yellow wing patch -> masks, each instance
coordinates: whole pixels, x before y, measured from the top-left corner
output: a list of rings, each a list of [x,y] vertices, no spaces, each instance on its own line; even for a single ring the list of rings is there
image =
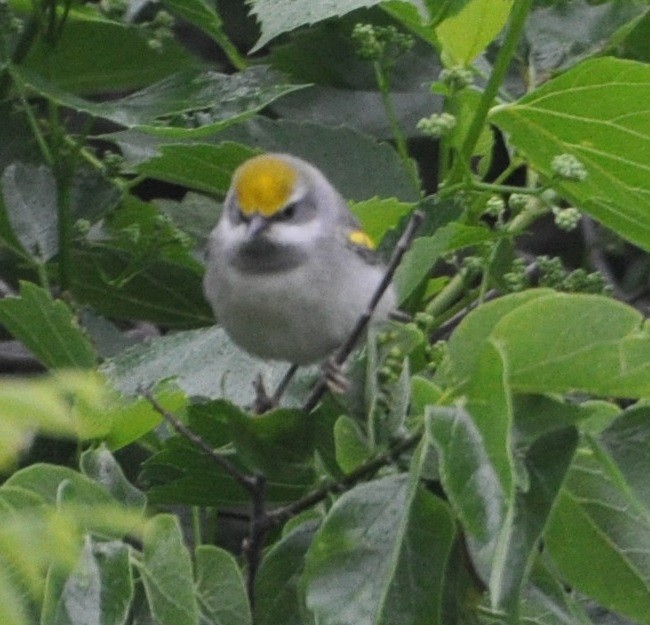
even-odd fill
[[[294,188],[297,177],[295,169],[287,162],[274,156],[266,155],[261,155],[248,160],[239,167],[233,177],[233,185],[238,202],[242,212],[246,215],[257,213],[265,217],[270,217],[283,208],[288,203]]]
[[[375,249],[375,245],[373,241],[366,233],[361,230],[353,230],[348,235],[348,241],[353,244],[362,247],[369,249]]]

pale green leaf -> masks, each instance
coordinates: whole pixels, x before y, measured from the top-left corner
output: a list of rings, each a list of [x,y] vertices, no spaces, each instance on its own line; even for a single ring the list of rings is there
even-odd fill
[[[96,357],[93,349],[87,337],[79,327],[71,310],[62,300],[54,301],[45,290],[29,282],[21,282],[19,297],[6,297],[0,303],[0,321],[11,334],[25,345],[43,364],[50,368],[66,368],[70,367],[89,368],[95,365]]]
[[[190,555],[184,544],[180,527],[177,518],[169,514],[161,514],[152,518],[146,526],[143,541],[143,557],[139,567],[149,606],[156,623],[163,625],[198,625],[199,609],[193,586],[193,573]]]
[[[224,550],[212,545],[202,545],[197,548],[195,553],[196,569],[196,593],[202,620],[211,625],[251,625],[252,621],[249,603],[242,574],[236,561],[232,555]]]
[[[443,59],[448,66],[463,65],[470,65],[478,55],[482,53],[490,42],[494,40],[506,23],[514,0],[470,0],[460,11],[448,17],[438,24],[435,30],[436,35],[441,46]]]
[[[14,163],[5,169],[0,180],[5,211],[14,234],[24,249],[40,263],[51,260],[58,252],[59,245],[58,222],[58,205],[56,181],[50,169],[45,166],[38,166]]]
[[[554,187],[578,207],[635,244],[650,251],[650,166],[648,159],[650,144],[650,65],[611,58],[600,58],[583,62],[514,103],[494,108],[489,119],[507,133],[510,141],[547,179],[554,180],[551,165],[554,156],[566,153],[574,156],[586,167],[587,177],[583,182],[572,182],[559,179],[553,181]]]

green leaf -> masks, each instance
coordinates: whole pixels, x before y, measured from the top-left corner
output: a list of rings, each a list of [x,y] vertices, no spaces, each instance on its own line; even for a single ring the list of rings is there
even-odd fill
[[[461,65],[466,66],[470,65],[498,35],[506,23],[514,0],[504,0],[496,3],[491,0],[471,0],[465,4],[461,10],[445,19],[437,25],[435,32],[442,49],[442,57],[447,66]]]
[[[603,432],[600,441],[603,447],[614,461],[629,488],[629,494],[640,502],[650,511],[650,485],[646,479],[650,471],[650,406],[640,405],[627,410]]]
[[[173,378],[176,384],[191,396],[228,399],[240,405],[249,405],[254,401],[255,395],[252,383],[261,372],[269,389],[274,389],[288,368],[285,363],[267,362],[254,358],[235,346],[220,326],[206,329],[175,333],[131,348],[105,363],[102,370],[119,390],[130,395],[136,394],[141,388],[148,388],[162,380]],[[313,379],[313,372],[309,370],[301,373],[289,388],[283,399],[285,405],[298,405],[305,396]]]
[[[65,25],[54,47],[44,38],[38,36],[30,48],[24,67],[35,73],[43,73],[46,67],[48,80],[61,89],[71,93],[106,93],[142,87],[165,77],[172,73],[199,67],[199,61],[191,56],[179,43],[172,39],[166,40],[161,50],[154,50],[148,44],[149,34],[138,26],[102,19],[93,11],[83,11],[74,6],[68,14]],[[101,46],[97,45],[98,40],[102,42]]]
[[[58,252],[59,245],[58,224],[58,204],[56,180],[48,167],[13,163],[4,170],[1,181],[5,211],[14,234],[24,249],[40,264],[50,261]]]
[[[213,40],[226,54],[233,65],[240,70],[245,67],[246,61],[242,58],[237,49],[225,34],[220,16],[215,10],[214,6],[205,0],[163,0],[163,4],[172,11],[210,36]]]
[[[95,365],[96,359],[93,348],[84,333],[78,326],[74,315],[64,302],[52,300],[45,290],[29,282],[21,282],[19,297],[8,297],[0,301],[0,321],[14,337],[21,341],[45,366],[52,368],[64,368],[68,367],[89,368]]]
[[[625,477],[597,441],[592,440],[589,445],[580,449],[555,508],[545,536],[545,543],[562,579],[579,591],[591,597],[604,607],[618,612],[643,625],[650,623],[650,560],[647,549],[650,542],[650,510],[638,500],[630,489]]]
[[[196,582],[196,593],[199,605],[201,619],[207,623],[217,625],[251,625],[252,621],[249,602],[247,597],[243,578],[238,565],[233,556],[224,550],[212,545],[201,545],[195,550]]]
[[[527,488],[518,490],[511,510],[502,529],[497,550],[499,554],[489,582],[489,589],[493,606],[516,614],[519,607],[520,597],[533,561],[537,554],[538,544],[574,454],[578,440],[577,431],[573,428],[565,428],[545,435],[536,440],[528,451],[525,460],[525,468],[529,477]]]
[[[266,151],[277,152],[288,152],[311,162],[320,168],[345,199],[360,201],[375,197],[392,198],[409,202],[418,200],[420,194],[408,170],[393,147],[385,143],[380,143],[372,136],[344,126],[325,125],[309,122],[298,122],[287,120],[271,120],[264,118],[256,118],[248,123],[227,129],[219,136],[220,140],[227,140],[255,146]],[[373,175],[368,176],[368,171],[372,171]]]
[[[100,484],[111,494],[113,498],[124,506],[134,508],[144,513],[146,502],[146,495],[127,480],[121,467],[117,462],[115,458],[104,445],[96,449],[90,449],[82,453],[80,460],[80,469],[85,476]]]
[[[259,152],[249,147],[229,142],[217,145],[201,144],[200,143],[188,145],[180,144],[161,146],[161,155],[148,160],[137,167],[138,172],[152,178],[158,179],[214,194],[225,196],[230,185],[230,181],[233,171],[243,162]]]
[[[508,357],[510,383],[518,392],[561,392],[580,390],[602,396],[633,397],[649,397],[650,391],[650,328],[638,311],[617,301],[600,296],[575,294],[556,294],[551,296],[536,298],[517,308],[502,318],[491,332],[490,339],[501,346]],[[536,328],[532,334],[529,328]]]
[[[435,264],[443,255],[460,249],[495,239],[495,233],[483,227],[469,226],[456,222],[452,222],[440,228],[431,236],[417,238],[405,256],[395,275],[394,281],[398,291],[398,300],[402,302],[407,299],[428,275]]]
[[[414,204],[400,201],[394,198],[373,198],[365,201],[352,203],[351,207],[351,211],[359,220],[364,231],[375,243],[379,242],[387,231],[397,226],[400,220],[410,213],[414,209]]]
[[[120,99],[101,103],[88,101],[63,91],[37,75],[21,70],[21,75],[26,87],[59,104],[96,117],[107,119],[127,128],[137,127],[147,132],[164,137],[179,138],[203,136],[214,133],[249,117],[283,95],[303,87],[284,83],[282,76],[264,66],[257,66],[231,75],[210,71],[190,70],[172,75],[139,91]],[[197,113],[193,125],[185,126],[163,125],[191,113]]]
[[[318,520],[309,520],[295,527],[274,544],[265,555],[255,581],[255,624],[260,625],[305,625],[305,619],[303,615],[304,609],[300,585],[305,563],[305,558],[319,524]]]
[[[146,320],[175,328],[184,328],[208,325],[214,322],[212,313],[203,295],[201,284],[202,271],[200,265],[192,266],[187,263],[185,258],[170,260],[158,256],[152,259],[145,259],[138,265],[139,259],[131,257],[129,253],[115,249],[99,248],[73,252],[72,278],[72,291],[79,303],[91,306],[97,312],[111,318],[131,320],[135,319]]]
[[[442,484],[466,532],[468,546],[478,573],[489,586],[499,585],[500,565],[499,540],[514,505],[515,488],[514,461],[510,438],[512,415],[511,401],[507,381],[507,362],[502,351],[487,345],[480,357],[473,377],[465,388],[467,398],[465,407],[447,408],[432,406],[425,408],[427,434],[439,456],[439,467]],[[499,589],[493,588],[493,600]]]
[[[151,611],[155,621],[161,625],[196,625],[199,617],[199,610],[193,587],[193,575],[190,555],[183,543],[183,538],[177,518],[169,514],[160,514],[151,519],[145,529],[143,540],[143,561],[138,565]]]
[[[87,536],[79,560],[74,570],[68,575],[64,575],[55,568],[49,570],[41,618],[42,625],[87,625],[91,623],[99,625],[125,625],[134,592],[134,588],[129,557],[129,547],[121,542],[98,542]]]
[[[340,17],[356,9],[371,7],[379,4],[379,0],[336,0],[326,3],[315,3],[308,0],[283,0],[279,1],[269,0],[249,0],[252,14],[256,16],[261,25],[261,35],[250,53],[257,51],[278,35],[295,29],[301,26],[310,25],[323,20],[335,17]]]
[[[414,624],[440,622],[444,567],[451,550],[455,533],[452,520],[446,504],[421,487],[416,479],[398,475],[382,478],[356,487],[342,496],[334,505],[316,535],[308,553],[304,577],[306,604],[321,625],[345,623],[360,625],[402,622]]]
[[[341,469],[347,473],[351,472],[368,459],[371,454],[371,450],[366,438],[362,433],[357,422],[346,415],[343,415],[337,419],[334,429],[334,433],[336,448],[336,460]]]
[[[552,182],[558,191],[578,207],[635,244],[650,251],[650,190],[647,184],[647,146],[650,138],[650,67],[646,64],[610,58],[601,58],[583,62],[514,103],[494,108],[489,119],[507,133],[513,145],[529,159],[531,165],[549,179],[553,179],[551,163],[554,156],[566,153],[573,155],[585,166],[589,176],[582,182],[573,182],[557,179]]]

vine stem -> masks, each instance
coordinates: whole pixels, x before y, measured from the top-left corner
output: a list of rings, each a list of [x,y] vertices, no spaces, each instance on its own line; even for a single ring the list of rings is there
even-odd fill
[[[498,54],[489,79],[481,98],[462,146],[457,160],[453,167],[447,184],[454,184],[463,180],[468,170],[471,157],[484,125],[491,107],[499,91],[520,39],[527,17],[532,5],[532,0],[516,0],[511,11],[509,26],[502,46]]]

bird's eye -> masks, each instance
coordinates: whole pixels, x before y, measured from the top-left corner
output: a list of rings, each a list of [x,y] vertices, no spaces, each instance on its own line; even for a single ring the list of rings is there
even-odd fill
[[[295,215],[297,206],[296,202],[288,204],[278,215],[278,218],[282,220],[288,220],[292,219]]]

